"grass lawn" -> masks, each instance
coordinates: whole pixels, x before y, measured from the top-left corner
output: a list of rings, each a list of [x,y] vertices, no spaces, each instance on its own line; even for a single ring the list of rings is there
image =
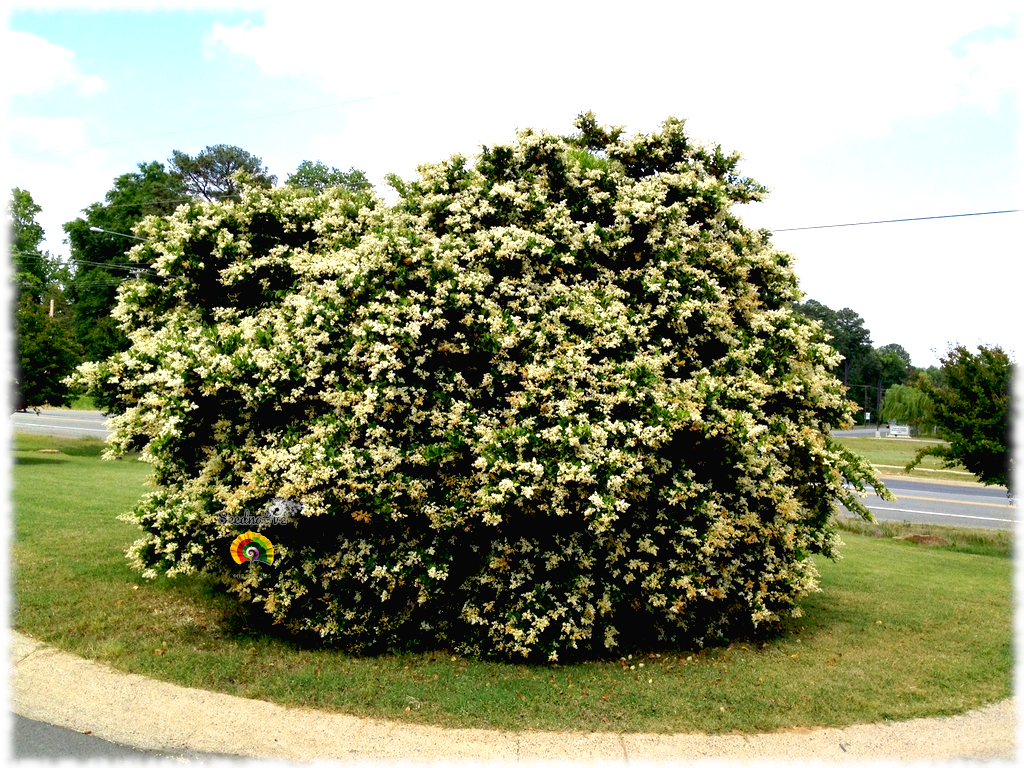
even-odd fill
[[[1002,557],[1013,557],[1014,531],[979,528],[966,528],[935,524],[925,524],[891,521],[881,521],[875,524],[868,523],[857,517],[844,515],[837,517],[838,528],[844,531],[874,538],[898,539],[913,534],[937,537],[946,543],[937,545],[940,549],[963,553]]]
[[[358,657],[331,650],[306,649],[259,631],[262,624],[203,578],[145,580],[127,568],[123,551],[138,533],[115,518],[144,494],[149,468],[136,460],[102,461],[100,441],[18,434],[13,451],[13,626],[26,634],[120,669],[180,684],[281,703],[405,721],[459,727],[636,732],[758,732],[787,727],[829,725],[952,714],[1012,696],[1012,558],[997,546],[975,554],[846,532],[842,561],[819,561],[823,591],[803,601],[804,617],[792,620],[785,635],[762,642],[706,649],[664,648],[618,660],[551,666],[481,662],[444,652]]]
[[[938,444],[934,439],[867,437],[834,437],[833,439],[859,455],[866,457],[872,464],[883,465],[882,474],[899,475],[925,480],[944,479],[965,482],[980,482],[976,476],[967,472],[966,468],[959,465],[945,470],[942,460],[933,456],[926,456],[917,468],[908,473],[903,469],[914,457],[920,449]]]

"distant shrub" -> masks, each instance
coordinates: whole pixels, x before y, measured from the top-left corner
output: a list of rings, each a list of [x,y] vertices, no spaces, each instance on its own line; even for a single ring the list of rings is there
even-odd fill
[[[143,456],[154,465],[157,489],[126,517],[146,531],[128,557],[147,576],[207,571],[229,578],[233,590],[294,632],[353,650],[446,643],[463,653],[552,660],[608,651],[621,643],[695,641],[776,625],[817,582],[811,554],[835,557],[838,540],[829,520],[835,501],[871,516],[842,486],[876,481],[868,464],[828,439],[829,426],[849,423],[850,407],[829,368],[837,362],[816,325],[790,309],[799,294],[790,256],[771,247],[768,232],[745,229],[729,207],[762,198],[764,189],[737,173],[738,156],[690,140],[674,118],[654,134],[626,137],[584,115],[570,137],[523,130],[513,142],[423,167],[414,182],[391,178],[399,199],[390,207],[368,192],[246,188],[238,202],[192,205],[143,225],[135,258],[152,263],[162,278],[124,287],[116,315],[134,344],[129,351],[80,370],[79,379],[126,404],[113,422],[112,453],[146,442]],[[217,518],[258,513],[280,498],[302,503],[286,523],[260,527],[274,545],[274,563],[240,568],[225,555],[238,530]]]

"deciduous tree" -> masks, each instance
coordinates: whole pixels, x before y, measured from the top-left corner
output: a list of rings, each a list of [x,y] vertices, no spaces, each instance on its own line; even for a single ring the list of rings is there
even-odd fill
[[[835,311],[815,300],[811,299],[801,303],[796,303],[793,308],[802,315],[817,320],[827,334],[832,337],[827,342],[843,357],[835,369],[845,385],[852,387],[866,382],[862,381],[864,369],[870,365],[873,350],[871,343],[870,331],[865,327],[863,318],[851,308],[845,308]]]
[[[941,360],[944,385],[934,386],[926,379],[919,380],[935,404],[935,417],[940,433],[950,444],[931,447],[921,450],[907,468],[912,470],[927,454],[943,458],[946,467],[961,464],[974,473],[987,485],[1009,485],[1012,481],[1012,454],[1010,448],[1010,428],[1013,363],[1008,354],[998,346],[979,345],[976,355],[961,345],[953,345]]]
[[[31,294],[39,299],[56,274],[60,264],[48,253],[41,250],[45,235],[43,228],[35,219],[42,209],[33,199],[29,191],[14,187],[6,207],[7,214],[11,261],[13,268],[11,276],[16,288],[16,295]]]
[[[353,167],[347,172],[337,168],[329,167],[320,161],[313,163],[309,161],[303,161],[299,166],[294,174],[289,174],[286,184],[293,187],[308,189],[318,193],[332,187],[342,188],[352,192],[359,192],[368,190],[372,187],[364,172]]]
[[[15,407],[22,408],[47,404],[56,406],[64,404],[69,396],[68,387],[64,380],[81,361],[81,355],[69,325],[66,301],[58,281],[65,276],[60,263],[40,249],[46,233],[35,218],[42,210],[27,190],[14,188],[7,206],[8,222],[13,269],[11,277],[15,285],[14,320],[14,376],[7,383],[12,386]],[[54,308],[53,315],[48,311],[52,300]]]
[[[66,379],[81,361],[81,354],[67,319],[67,305],[59,294],[54,295],[55,315],[49,316],[49,300],[42,303],[27,293],[18,302],[15,309],[15,354],[16,376],[14,384],[15,408],[22,408],[45,405],[60,406],[68,402],[70,392]]]
[[[139,242],[131,237],[135,226],[145,217],[167,215],[191,199],[182,181],[168,172],[161,162],[138,163],[137,170],[115,178],[103,201],[91,204],[84,209],[83,216],[64,224],[71,252],[74,275],[69,287],[69,297],[73,305],[72,322],[77,340],[87,361],[104,359],[127,345],[127,340],[111,316],[116,300],[118,287],[138,272],[139,265],[132,262],[128,255],[131,248]],[[93,226],[107,231],[101,232],[92,231]]]
[[[890,343],[877,348],[876,351],[880,357],[889,356],[893,356],[901,362],[904,374],[912,369],[912,361],[909,353],[902,345],[894,343]]]

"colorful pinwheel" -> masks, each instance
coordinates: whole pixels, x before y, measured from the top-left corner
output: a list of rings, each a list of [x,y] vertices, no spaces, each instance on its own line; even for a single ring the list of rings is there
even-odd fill
[[[236,563],[241,564],[245,562],[263,562],[269,564],[273,562],[273,546],[267,538],[259,533],[248,531],[236,537],[232,543],[230,549],[232,557]]]

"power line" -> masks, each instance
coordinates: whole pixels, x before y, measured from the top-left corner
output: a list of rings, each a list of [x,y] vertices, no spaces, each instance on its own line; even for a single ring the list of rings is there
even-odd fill
[[[856,226],[889,223],[896,223],[938,219],[1000,214],[1020,212],[1020,209],[1009,209],[1007,210],[943,215],[871,221],[811,226],[803,227],[774,229],[770,230],[776,232],[797,231],[815,229]],[[167,199],[150,201],[142,203],[112,204],[102,204],[102,208],[133,207],[158,203],[181,202],[187,202],[194,201],[194,198],[182,198],[180,199]]]
[[[790,228],[774,229],[770,231],[777,232],[796,231],[829,228],[857,226],[890,223],[896,223],[940,219],[963,217],[1012,213],[1019,212],[1019,208],[1007,210],[969,213],[930,216],[885,220],[869,221]]]
[[[68,260],[76,264],[87,265],[111,269],[122,269],[135,272],[140,271],[148,273],[155,274],[154,271],[144,267],[97,262],[71,258]],[[52,261],[54,257],[48,257],[44,254],[25,252],[18,250],[12,249],[11,253],[17,254],[23,257],[39,261]],[[62,264],[59,260],[57,263]]]
[[[820,229],[870,225],[892,223],[901,223],[930,220],[1004,214],[1021,212],[1019,208],[1005,210],[942,215],[856,222],[789,228],[770,229],[772,233],[795,231],[802,231]],[[71,258],[70,261],[79,264],[114,269],[121,269],[156,274],[151,270],[146,268],[89,261]],[[12,249],[11,253],[15,253],[25,257],[43,260],[48,260],[54,258],[37,253],[30,253]]]
[[[53,150],[17,156],[11,159],[20,159],[108,146],[116,144],[168,136],[244,123],[336,107],[389,96],[401,93],[401,91],[394,92],[365,97],[324,105],[230,121],[220,123],[143,136],[118,140],[72,148]]]
[[[156,198],[140,202],[124,203],[102,203],[98,202],[93,205],[99,204],[103,209],[110,208],[126,208],[150,206],[155,205],[171,203],[200,202],[195,197],[186,197],[182,198]]]
[[[78,288],[85,287],[111,287],[118,286],[131,279],[127,277],[119,280],[83,282],[73,282],[68,284],[68,287]],[[13,284],[19,287],[30,288],[36,287],[42,290],[48,289],[49,285],[38,285],[34,283],[22,282],[14,282]]]

